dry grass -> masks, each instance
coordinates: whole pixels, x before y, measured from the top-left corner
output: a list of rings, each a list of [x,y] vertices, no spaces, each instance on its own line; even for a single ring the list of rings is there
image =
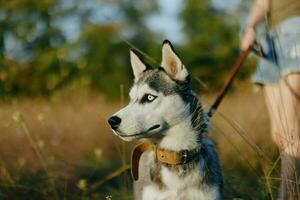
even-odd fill
[[[245,199],[273,199],[277,192],[279,181],[271,181],[267,178],[279,176],[279,163],[274,162],[278,159],[277,151],[271,139],[269,131],[269,122],[263,96],[262,91],[256,91],[249,83],[236,86],[234,92],[227,96],[221,106],[218,113],[214,117],[212,123],[212,136],[218,147],[224,169],[226,182],[228,186],[226,192],[230,198],[237,197]]]
[[[22,99],[0,105],[1,106],[0,117],[1,125],[0,123],[1,157],[6,162],[0,162],[9,166],[16,165],[20,167],[29,167],[35,169],[40,166],[36,166],[35,157],[27,141],[23,132],[18,123],[13,120],[13,116],[15,112],[21,112],[30,131],[39,146],[43,151],[45,157],[50,157],[53,162],[57,159],[57,161],[61,160],[73,163],[81,160],[82,155],[92,152],[100,148],[104,151],[104,155],[108,153],[106,150],[110,147],[112,141],[112,136],[106,124],[106,119],[113,110],[113,106],[107,104],[100,97],[90,96],[83,99],[75,96],[71,97],[67,96],[57,100],[53,99],[49,100],[45,99]]]
[[[1,102],[0,107],[0,179],[3,187],[0,190],[0,200],[2,195],[11,195],[15,192],[12,188],[22,190],[15,185],[21,184],[21,187],[27,187],[29,177],[25,176],[31,174],[33,181],[36,174],[42,167],[30,141],[26,138],[26,134],[19,123],[14,120],[15,113],[20,113],[24,119],[26,125],[36,145],[40,151],[52,176],[55,177],[58,187],[65,181],[69,186],[70,190],[78,189],[77,185],[80,179],[92,179],[95,177],[99,179],[109,171],[118,167],[123,157],[120,146],[120,141],[113,136],[106,123],[108,116],[115,111],[119,104],[108,103],[99,95],[93,95],[91,92],[83,93],[77,94],[59,94],[49,98],[17,99],[7,102]],[[43,173],[40,178],[47,178]]]
[[[121,162],[128,159],[130,147],[124,148],[124,144],[114,137],[107,125],[106,121],[107,117],[121,106],[117,103],[110,103],[99,95],[89,92],[65,92],[49,98],[19,99],[0,103],[0,185],[0,196],[17,198],[21,195],[26,196],[26,190],[30,189],[31,195],[26,199],[38,199],[45,196],[49,191],[38,193],[36,182],[40,185],[47,184],[40,181],[46,178],[44,174],[40,176],[38,175],[41,164],[38,160],[20,125],[13,120],[14,112],[20,112],[23,116],[27,126],[45,161],[50,172],[54,177],[59,196],[68,199],[96,199],[111,194],[114,199],[127,199],[130,182],[126,176],[108,181],[103,187],[96,189],[92,194],[88,191],[90,186],[121,165]],[[276,150],[271,141],[269,133],[267,116],[261,92],[254,93],[250,84],[236,87],[236,90],[226,97],[218,112],[213,118],[211,135],[216,142],[224,168],[227,186],[225,191],[227,199],[237,198],[250,199],[264,199],[275,194],[278,183],[274,182],[267,183],[264,175],[269,173],[277,157]],[[212,102],[215,95],[203,97],[205,102]],[[278,166],[273,170],[270,176],[278,176]],[[33,192],[38,194],[32,196]]]

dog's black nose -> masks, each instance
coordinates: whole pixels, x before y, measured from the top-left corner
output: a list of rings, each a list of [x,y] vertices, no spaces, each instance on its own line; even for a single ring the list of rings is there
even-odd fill
[[[115,130],[116,129],[118,128],[121,122],[121,118],[120,118],[116,116],[113,116],[108,119],[108,123],[110,124],[111,128]]]

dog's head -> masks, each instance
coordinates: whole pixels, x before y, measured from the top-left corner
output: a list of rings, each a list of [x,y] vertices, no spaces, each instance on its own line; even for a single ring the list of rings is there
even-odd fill
[[[115,134],[122,138],[123,140],[130,141],[134,139],[156,137],[162,137],[166,131],[176,125],[190,114],[189,105],[188,106],[185,99],[191,93],[190,84],[190,78],[187,70],[180,59],[174,51],[173,47],[169,41],[164,41],[162,48],[162,60],[161,67],[154,69],[144,63],[132,49],[130,52],[130,58],[134,76],[134,84],[130,92],[130,103],[124,108],[112,115],[112,116],[108,121]]]

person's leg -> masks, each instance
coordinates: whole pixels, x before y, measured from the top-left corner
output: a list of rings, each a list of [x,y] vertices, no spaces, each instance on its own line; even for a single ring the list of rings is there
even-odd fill
[[[281,156],[281,174],[282,178],[281,195],[281,199],[298,199],[295,197],[300,197],[299,187],[297,187],[299,180],[298,180],[300,172],[300,74],[290,74],[284,78],[277,84],[266,84],[264,88],[267,107],[268,108],[271,126],[271,132],[272,138],[279,149]]]

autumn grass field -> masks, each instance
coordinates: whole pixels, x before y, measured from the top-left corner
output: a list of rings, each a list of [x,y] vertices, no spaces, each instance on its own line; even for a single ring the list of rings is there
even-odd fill
[[[80,199],[84,200],[95,199],[132,199],[132,180],[128,171],[116,177],[107,177],[110,173],[129,162],[131,148],[134,144],[124,143],[113,135],[106,122],[109,115],[121,107],[122,101],[111,101],[105,98],[100,94],[89,90],[75,91],[70,90],[57,93],[49,97],[36,97],[32,98],[26,97],[2,100],[0,104],[0,199]],[[210,135],[216,143],[224,169],[225,179],[225,199],[275,199],[279,183],[279,163],[278,154],[270,138],[268,121],[261,92],[255,92],[249,82],[237,85],[225,99],[212,121],[212,126]],[[203,94],[202,99],[207,108],[213,101],[215,94]]]

